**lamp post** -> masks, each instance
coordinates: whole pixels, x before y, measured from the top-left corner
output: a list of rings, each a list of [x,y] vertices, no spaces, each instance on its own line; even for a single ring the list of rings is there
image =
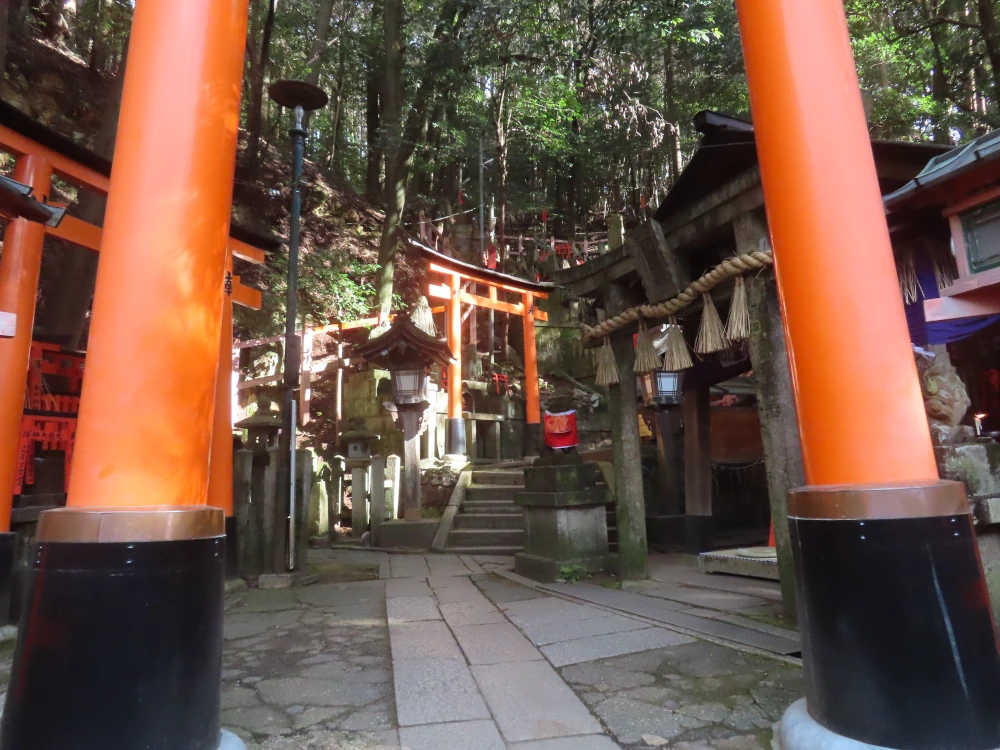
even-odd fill
[[[678,405],[681,401],[682,391],[682,379],[683,373],[656,370],[644,373],[638,376],[644,405],[662,407]]]
[[[284,80],[273,83],[269,88],[269,95],[279,105],[294,110],[294,123],[289,132],[293,146],[291,204],[289,224],[289,249],[284,368],[284,391],[280,445],[283,458],[279,480],[282,493],[287,493],[287,506],[289,513],[288,558],[289,569],[295,569],[295,527],[296,511],[294,458],[295,444],[294,434],[296,423],[294,412],[300,372],[301,346],[296,331],[299,239],[300,235],[301,191],[300,186],[306,132],[303,125],[304,113],[326,107],[329,98],[321,89],[306,82]]]

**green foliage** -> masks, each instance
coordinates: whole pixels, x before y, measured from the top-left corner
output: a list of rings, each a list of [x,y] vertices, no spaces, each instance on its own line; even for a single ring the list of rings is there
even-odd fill
[[[403,123],[413,114],[416,127],[401,139],[414,147],[413,173],[399,188],[405,192],[404,229],[412,230],[418,210],[433,218],[457,214],[459,189],[464,192],[462,212],[475,212],[479,140],[483,138],[487,158],[485,200],[504,200],[508,234],[540,231],[542,210],[549,216],[547,231],[563,237],[586,230],[601,230],[608,210],[623,210],[629,219],[641,215],[640,199],[655,207],[675,180],[701,138],[691,125],[693,116],[704,109],[750,118],[735,4],[729,0],[403,0]],[[844,0],[858,73],[873,138],[959,143],[1000,125],[1000,43],[987,15],[1000,16],[1000,5],[982,0]],[[303,78],[313,70],[331,105],[311,115],[305,156],[328,179],[373,194],[369,166],[384,179],[386,168],[378,156],[391,143],[385,125],[369,127],[368,114],[384,81],[383,0],[333,0],[327,33],[313,59],[322,0],[280,0],[277,4],[265,83],[282,78]],[[357,223],[336,225],[340,241],[327,235],[303,257],[300,309],[314,321],[362,316],[372,309],[376,268],[364,252],[344,252],[345,243],[371,243],[372,216],[363,229]],[[132,0],[79,0],[64,7],[56,21],[48,11],[32,10],[28,26],[106,75],[119,69],[131,23]],[[267,290],[264,311],[239,315],[244,331],[263,335],[281,330],[284,262],[276,257],[250,281]],[[287,155],[287,115],[264,95],[262,134],[271,151]],[[251,0],[250,49],[259,49],[269,0]],[[310,204],[308,214],[336,223],[335,191]],[[244,120],[252,100],[248,75],[243,98]]]
[[[560,567],[558,580],[562,582],[573,583],[589,579],[591,575],[584,566],[573,565],[571,566],[564,566]]]

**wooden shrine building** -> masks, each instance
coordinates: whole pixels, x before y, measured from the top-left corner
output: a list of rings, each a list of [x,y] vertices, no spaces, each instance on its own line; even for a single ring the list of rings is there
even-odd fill
[[[735,444],[740,459],[752,459],[756,436],[743,433],[759,428],[758,457],[765,463],[766,487],[777,543],[785,605],[794,601],[786,516],[787,490],[804,484],[797,424],[774,274],[770,266],[745,274],[751,322],[749,340],[726,351],[694,358],[694,366],[684,372],[682,406],[657,414],[661,474],[674,470],[672,476],[662,476],[655,495],[644,497],[650,544],[682,543],[690,553],[716,549],[713,495],[713,452]],[[555,272],[553,282],[594,303],[599,319],[611,318],[637,306],[667,301],[733,255],[770,254],[770,243],[753,128],[749,122],[708,111],[696,115],[695,126],[702,135],[702,143],[649,222],[626,228],[625,243],[589,263]],[[947,150],[939,146],[875,141],[871,143],[882,194],[901,188],[921,170],[929,159]],[[721,383],[752,386],[756,413],[736,419],[719,419],[710,402]],[[691,343],[702,306],[699,300],[676,314]],[[734,290],[732,279],[711,289],[712,300],[724,319]],[[618,370],[631,372],[631,344],[618,349]],[[616,337],[631,339],[638,329],[636,322],[611,334],[612,345]],[[612,428],[617,436],[626,421],[612,411]],[[678,461],[673,463],[673,439],[683,435]],[[713,435],[711,428],[729,423],[730,435]],[[763,491],[757,516],[767,518]],[[616,466],[616,486],[621,476],[630,469]],[[759,530],[761,544],[767,536],[766,523]]]

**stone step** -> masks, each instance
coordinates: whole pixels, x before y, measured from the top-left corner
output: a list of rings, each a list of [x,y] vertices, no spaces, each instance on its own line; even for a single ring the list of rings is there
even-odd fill
[[[524,474],[522,470],[483,469],[485,470],[473,470],[472,475],[472,481],[473,485],[498,485],[524,487]]]
[[[521,514],[515,513],[463,513],[455,516],[453,529],[523,529],[523,518]]]
[[[523,515],[523,509],[519,506],[515,505],[512,501],[500,500],[464,500],[460,509],[460,514],[510,514],[519,516]]]
[[[473,555],[485,555],[512,556],[517,553],[523,551],[523,546],[496,546],[492,547],[445,547],[445,553]]]
[[[448,537],[448,545],[451,546],[480,548],[485,547],[510,546],[523,546],[523,529],[457,529],[453,528]]]
[[[471,484],[466,490],[466,499],[474,501],[491,500],[502,500],[513,501],[514,495],[519,492],[524,490],[524,486],[512,485],[481,485]]]

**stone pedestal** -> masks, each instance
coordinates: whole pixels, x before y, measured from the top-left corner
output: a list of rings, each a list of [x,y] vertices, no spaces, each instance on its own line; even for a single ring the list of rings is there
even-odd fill
[[[599,470],[596,464],[586,463],[575,453],[565,456],[543,457],[525,471],[525,491],[515,494],[515,503],[524,508],[525,550],[515,556],[515,572],[538,581],[552,581],[559,577],[561,568],[583,568],[590,572],[607,569],[613,561],[609,553],[605,508],[609,501],[607,489],[596,485]]]
[[[345,464],[346,468],[351,471],[352,511],[352,538],[360,539],[363,534],[368,531],[369,519],[368,501],[369,497],[368,478],[370,466],[370,459],[366,458],[346,459]]]

